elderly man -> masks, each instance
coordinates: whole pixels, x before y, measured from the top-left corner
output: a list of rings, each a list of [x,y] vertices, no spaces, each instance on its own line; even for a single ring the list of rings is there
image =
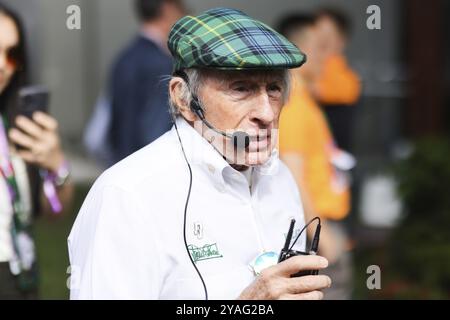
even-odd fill
[[[236,10],[217,7],[196,17],[186,16],[174,25],[169,37],[169,46],[175,61],[174,74],[169,85],[171,111],[175,120],[173,129],[154,142],[110,168],[96,181],[78,216],[69,238],[71,269],[71,299],[321,299],[323,289],[330,286],[331,280],[325,275],[289,277],[300,270],[316,270],[327,268],[327,259],[318,256],[297,256],[277,264],[277,255],[284,244],[291,219],[296,218],[298,228],[293,232],[297,236],[303,224],[303,211],[295,182],[279,159],[275,148],[279,114],[288,94],[289,84],[287,69],[298,67],[305,61],[304,55],[286,39],[265,25]],[[293,248],[304,251],[304,237]]]

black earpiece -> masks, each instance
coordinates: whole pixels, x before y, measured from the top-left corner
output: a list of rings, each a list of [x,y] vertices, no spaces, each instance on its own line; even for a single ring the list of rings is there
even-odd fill
[[[200,104],[197,97],[193,96],[191,101],[190,104],[190,108],[192,112],[193,112],[203,121],[205,120],[204,111]]]

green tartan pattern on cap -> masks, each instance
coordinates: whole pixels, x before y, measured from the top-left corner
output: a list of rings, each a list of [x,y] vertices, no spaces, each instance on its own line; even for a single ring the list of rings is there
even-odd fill
[[[191,16],[186,16],[181,19],[173,26],[169,36],[168,45],[174,59],[174,71],[195,67],[206,67],[232,70],[253,69],[288,68],[295,68],[301,66],[306,60],[306,56],[293,44],[284,37],[263,23],[253,19],[240,11],[226,8],[216,8],[207,11],[197,17]]]

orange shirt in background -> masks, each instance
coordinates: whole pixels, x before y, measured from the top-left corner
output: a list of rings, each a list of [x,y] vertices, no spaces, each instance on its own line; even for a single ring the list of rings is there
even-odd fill
[[[340,55],[335,55],[328,58],[325,62],[323,70],[316,84],[316,93],[319,101],[324,104],[343,104],[352,105],[356,103],[359,98],[361,91],[361,85],[360,80],[356,73],[349,67],[344,56]]]
[[[331,158],[335,150],[333,138],[323,113],[303,84],[294,78],[290,99],[281,112],[279,127],[279,147],[280,153],[296,153],[301,157],[304,182],[314,210],[322,217],[337,220],[344,218],[348,214],[350,207],[350,194],[348,184],[342,181],[331,163]]]

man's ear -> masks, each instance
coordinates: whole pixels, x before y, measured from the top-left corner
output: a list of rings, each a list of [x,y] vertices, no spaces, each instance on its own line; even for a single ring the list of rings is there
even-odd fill
[[[198,118],[195,114],[190,108],[188,101],[182,96],[182,89],[185,85],[184,80],[178,77],[171,78],[169,85],[169,90],[170,96],[175,105],[183,117],[190,122],[195,122]]]

